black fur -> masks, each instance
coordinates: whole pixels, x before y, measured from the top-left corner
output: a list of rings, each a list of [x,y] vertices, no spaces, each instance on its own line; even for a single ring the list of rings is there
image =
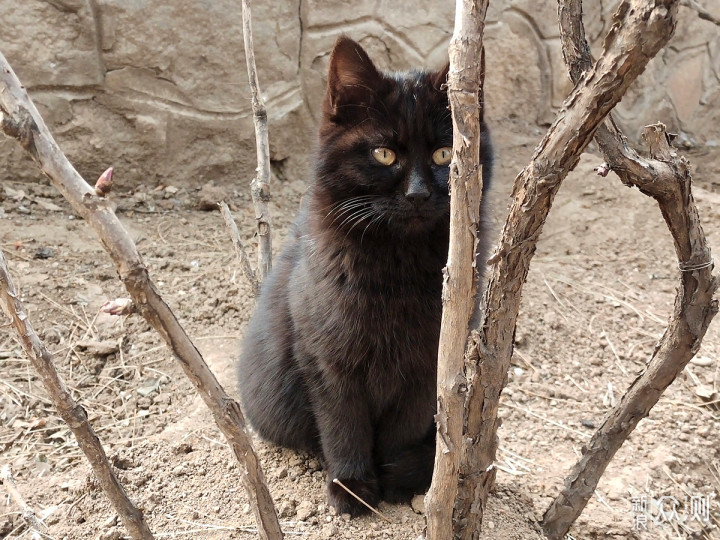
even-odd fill
[[[246,415],[259,434],[275,443],[321,455],[328,477],[329,502],[341,513],[361,514],[367,509],[330,480],[337,477],[372,506],[383,500],[403,501],[429,487],[435,449],[436,365],[441,313],[442,268],[447,260],[449,228],[448,165],[438,166],[431,160],[435,149],[452,146],[452,126],[444,84],[448,68],[435,73],[422,72],[380,74],[357,42],[340,37],[332,53],[322,119],[315,180],[305,198],[293,232],[263,286],[256,312],[248,327],[238,369],[239,386]],[[491,165],[490,141],[487,130],[483,129],[484,186],[489,184]],[[381,146],[395,151],[398,161],[389,167],[376,161],[371,152]],[[486,235],[482,229],[480,255],[484,255]]]

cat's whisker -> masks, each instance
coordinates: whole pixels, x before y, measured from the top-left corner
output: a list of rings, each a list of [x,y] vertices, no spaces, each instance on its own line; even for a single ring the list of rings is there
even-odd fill
[[[340,206],[328,213],[326,217],[330,215],[331,213],[336,212],[340,215],[354,209],[365,207],[371,202],[369,201],[360,201],[358,202],[348,203]]]
[[[364,220],[373,216],[375,213],[373,209],[369,209],[364,213],[363,213],[358,216],[356,216],[354,222],[345,235],[343,241],[345,241],[356,226]],[[342,226],[338,227],[341,228]]]
[[[376,196],[370,195],[360,196],[347,199],[334,204],[332,209],[327,213],[323,219],[323,222],[334,213],[337,214],[331,223],[333,223],[343,215],[350,211],[367,205]]]
[[[346,216],[343,220],[337,227],[338,229],[342,229],[344,225],[354,222],[358,217],[363,215],[368,210],[364,208],[356,211],[351,214]],[[333,224],[334,224],[336,220],[333,220]]]
[[[373,215],[373,211],[372,208],[365,207],[353,213],[344,219],[342,223],[337,227],[340,229],[347,224],[354,223],[350,230],[363,220]]]
[[[386,213],[385,211],[377,214],[370,222],[365,228],[361,237],[360,244],[362,245],[363,240],[366,233],[371,229],[373,225],[378,225],[382,222],[385,217]]]
[[[354,202],[371,199],[375,197],[374,195],[364,195],[352,197],[335,202],[318,210],[323,211],[329,208],[336,208],[341,207],[347,204]]]

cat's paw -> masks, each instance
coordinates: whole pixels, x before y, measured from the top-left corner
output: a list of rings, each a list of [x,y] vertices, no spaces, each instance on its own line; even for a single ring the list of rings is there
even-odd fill
[[[328,492],[329,504],[334,507],[338,514],[347,513],[354,517],[371,512],[368,508],[342,487],[331,480],[328,484]],[[362,480],[356,479],[339,479],[340,482],[369,505],[376,509],[379,502],[379,487],[376,478]]]
[[[425,493],[429,487],[432,479],[435,449],[434,441],[419,444],[408,448],[391,458],[390,462],[382,464],[380,468],[380,479],[382,499],[390,503],[402,503],[409,502],[415,495]]]
[[[419,488],[408,488],[392,486],[391,487],[383,486],[382,493],[382,500],[388,503],[394,504],[409,503],[415,495],[425,493]]]

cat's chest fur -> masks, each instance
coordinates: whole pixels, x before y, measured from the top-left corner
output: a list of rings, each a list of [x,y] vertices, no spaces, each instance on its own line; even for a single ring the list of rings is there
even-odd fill
[[[388,400],[400,390],[396,386],[427,384],[427,378],[434,379],[436,354],[441,312],[442,267],[448,249],[442,233],[415,239],[395,239],[350,241],[330,232],[316,232],[301,236],[299,240],[300,259],[292,278],[297,285],[290,299],[290,309],[296,327],[297,345],[301,352],[321,360],[324,375],[341,379],[353,372],[380,401]]]

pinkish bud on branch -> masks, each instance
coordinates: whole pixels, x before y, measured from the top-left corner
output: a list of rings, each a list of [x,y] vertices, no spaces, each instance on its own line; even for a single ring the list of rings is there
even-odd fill
[[[609,164],[608,163],[604,163],[599,166],[594,168],[594,170],[599,176],[606,177],[611,170],[611,168]]]
[[[136,310],[135,306],[130,298],[116,298],[118,299],[111,300],[105,303],[100,309],[101,312],[116,316],[133,314]]]
[[[114,171],[113,167],[110,167],[102,173],[96,182],[94,187],[97,195],[103,197],[107,196],[111,192],[113,185],[113,175]]]

